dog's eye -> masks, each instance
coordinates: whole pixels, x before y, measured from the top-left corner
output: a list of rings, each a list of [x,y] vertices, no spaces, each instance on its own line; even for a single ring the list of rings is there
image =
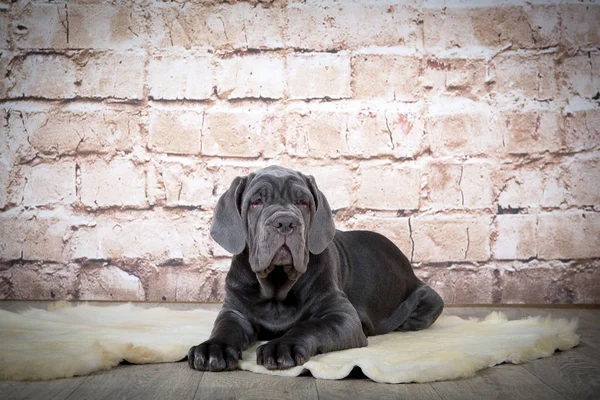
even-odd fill
[[[304,208],[308,208],[309,207],[309,203],[306,201],[301,200],[301,201],[298,202],[298,205]]]
[[[256,208],[262,205],[263,203],[261,199],[258,199],[256,200],[251,203],[251,207],[254,208]]]

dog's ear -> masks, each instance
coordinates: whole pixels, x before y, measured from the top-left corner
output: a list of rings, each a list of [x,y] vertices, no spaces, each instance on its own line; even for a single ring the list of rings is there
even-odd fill
[[[233,181],[230,187],[219,199],[214,211],[212,225],[210,231],[211,235],[215,241],[225,249],[234,255],[242,252],[246,246],[246,228],[241,216],[241,203],[243,195],[247,182],[247,177],[236,177]]]
[[[308,239],[308,249],[313,254],[318,254],[322,253],[333,239],[335,232],[335,228],[330,207],[324,195],[318,188],[313,176],[307,176],[308,187],[312,194],[315,201],[315,211],[312,224],[310,228]]]

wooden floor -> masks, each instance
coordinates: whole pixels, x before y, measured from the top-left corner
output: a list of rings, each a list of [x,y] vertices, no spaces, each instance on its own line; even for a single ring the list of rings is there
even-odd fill
[[[41,382],[20,382],[0,381],[0,399],[217,399],[341,399],[345,400],[362,399],[485,399],[600,399],[600,309],[571,308],[483,307],[449,307],[444,311],[445,315],[457,315],[461,317],[482,317],[495,310],[504,311],[511,320],[529,316],[578,317],[580,322],[578,332],[581,337],[579,346],[566,352],[560,352],[551,357],[520,365],[499,365],[479,372],[474,378],[422,384],[378,384],[367,379],[357,370],[351,377],[337,381],[318,380],[309,375],[293,378],[265,376],[243,371],[212,373],[203,373],[189,369],[185,362],[166,364],[140,365],[122,365],[117,368],[88,376]],[[0,302],[0,308],[16,311],[30,306],[45,307],[47,303]],[[183,305],[173,304],[173,308],[189,308],[196,305]]]

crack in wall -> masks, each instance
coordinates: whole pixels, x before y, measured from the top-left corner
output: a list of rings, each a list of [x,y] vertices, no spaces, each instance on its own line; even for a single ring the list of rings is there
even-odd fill
[[[229,40],[229,38],[227,32],[226,25],[223,19],[224,18],[219,17],[218,19],[219,19],[222,25],[224,34],[226,39]]]
[[[392,150],[394,150],[395,149],[395,145],[393,139],[393,135],[388,122],[387,114],[384,111],[384,115],[387,131],[389,137]]]
[[[467,260],[468,254],[468,252],[470,248],[470,241],[469,228],[466,228],[467,242],[467,246],[464,255],[465,260]]]
[[[64,6],[65,14],[64,12],[65,17],[63,19],[60,11],[60,7],[57,7],[58,17],[59,15],[59,20],[66,32],[66,41],[68,45],[70,42],[70,32],[69,15],[68,6],[66,3]]]

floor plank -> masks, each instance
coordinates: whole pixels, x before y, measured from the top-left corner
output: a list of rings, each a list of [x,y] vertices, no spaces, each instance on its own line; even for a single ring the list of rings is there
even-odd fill
[[[600,394],[600,352],[582,343],[576,348],[563,352],[558,352],[551,357],[546,358],[523,364],[523,367],[549,386],[569,399],[598,399]]]
[[[347,378],[343,380],[316,380],[318,396],[320,400],[349,400],[358,398],[365,399],[381,400],[405,398],[413,400],[430,400],[441,399],[429,383],[419,384],[384,384],[373,382],[365,377],[359,379]]]
[[[48,400],[62,400],[67,398],[90,377],[74,377],[76,378],[58,379],[49,381],[33,382],[0,381],[0,398],[7,400],[35,400],[39,399]]]
[[[436,382],[430,384],[442,399],[472,400],[491,399],[509,399],[514,400],[518,399],[537,400],[566,399],[562,395],[538,379],[520,365],[502,364],[479,372],[474,377],[460,380]]]
[[[204,373],[200,388],[196,394],[193,400],[224,399],[260,399],[264,400],[307,399],[314,399],[318,398],[316,386],[316,380],[311,376],[289,377],[282,377],[267,375],[262,375],[244,371],[233,371],[231,372]]]
[[[90,376],[84,383],[74,390],[69,399],[86,399],[90,400],[111,399],[141,399],[146,400],[157,399],[192,399],[197,390],[202,379],[203,373],[190,369],[185,362],[173,363],[138,365],[123,365],[111,370],[100,372]]]

